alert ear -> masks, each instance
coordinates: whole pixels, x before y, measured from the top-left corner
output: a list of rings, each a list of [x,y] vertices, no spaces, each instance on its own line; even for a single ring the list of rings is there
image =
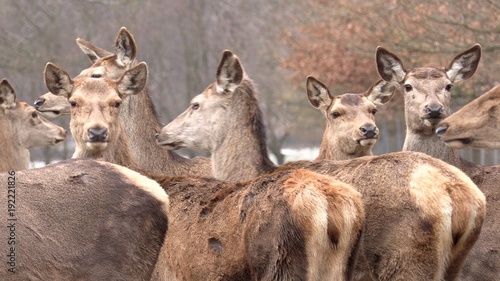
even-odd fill
[[[124,98],[130,95],[134,95],[138,94],[143,91],[145,87],[147,82],[148,70],[146,62],[142,62],[134,67],[126,71],[118,81],[117,84],[118,91],[121,97]]]
[[[115,40],[115,50],[118,57],[117,62],[123,66],[127,67],[135,60],[137,52],[137,48],[135,40],[131,33],[124,27],[122,27],[119,32]]]
[[[98,47],[83,39],[79,38],[76,39],[77,44],[79,47],[83,52],[85,54],[88,56],[92,63],[95,63],[98,59],[112,55],[114,54]]]
[[[388,82],[384,80],[379,80],[370,87],[364,94],[365,97],[376,105],[382,105],[388,102],[394,95],[396,91],[396,86],[392,83]]]
[[[401,61],[396,55],[383,48],[379,46],[376,50],[376,58],[377,68],[378,72],[382,79],[388,82],[396,82],[398,83],[402,81],[406,75],[406,70],[405,70]]]
[[[242,67],[238,57],[228,50],[224,50],[223,54],[217,70],[216,80],[217,92],[222,93],[226,91],[233,92],[239,86],[243,79],[244,71]]]
[[[476,70],[481,57],[481,47],[479,44],[475,44],[474,46],[458,55],[451,61],[449,65],[446,69],[446,73],[449,79],[453,82],[457,82],[468,79],[473,76]]]
[[[47,63],[44,71],[45,83],[48,90],[55,95],[63,96],[69,98],[73,89],[73,82],[70,76],[63,70],[54,64],[50,63]]]
[[[16,104],[16,94],[13,88],[7,80],[8,79],[3,79],[0,83],[0,106],[4,109],[10,109],[15,108]]]
[[[332,102],[333,98],[328,89],[323,83],[311,76],[308,76],[306,82],[306,90],[309,101],[314,108],[322,110],[326,110]]]

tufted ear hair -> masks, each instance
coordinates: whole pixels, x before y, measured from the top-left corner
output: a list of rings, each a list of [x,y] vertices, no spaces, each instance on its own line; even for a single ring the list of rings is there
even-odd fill
[[[217,92],[222,93],[226,91],[233,92],[239,86],[243,79],[244,71],[242,67],[238,57],[228,50],[224,50],[223,54],[217,70],[216,80]]]
[[[3,79],[0,83],[0,107],[4,108],[5,109],[10,109],[15,108],[16,104],[16,94],[13,88],[7,80],[8,79]]]
[[[132,34],[124,27],[122,27],[119,32],[115,40],[115,50],[118,57],[117,62],[126,67],[131,65],[131,63],[135,60],[137,52],[137,48],[135,40]]]
[[[313,107],[322,110],[326,110],[332,102],[333,98],[328,89],[324,84],[312,76],[308,76],[306,80],[306,90],[309,101]]]
[[[114,54],[98,47],[83,39],[77,37],[76,42],[79,47],[83,52],[85,54],[88,56],[92,63],[95,63],[98,59],[112,55]]]
[[[377,68],[378,72],[382,79],[388,82],[396,82],[398,83],[402,81],[406,75],[406,70],[405,70],[401,61],[396,55],[383,48],[379,46],[376,50],[376,60]]]
[[[446,73],[449,79],[453,82],[457,82],[468,79],[473,76],[476,70],[481,57],[481,47],[479,44],[475,44],[474,46],[456,56],[450,63],[446,69]]]
[[[130,95],[134,95],[138,94],[143,91],[145,87],[147,82],[148,70],[147,65],[144,61],[134,67],[126,71],[122,76],[117,82],[118,91],[122,98],[126,97]]]
[[[392,83],[381,79],[372,85],[364,94],[365,97],[372,102],[377,105],[382,105],[388,102],[394,95],[396,91],[396,86]]]
[[[69,75],[63,70],[54,64],[50,63],[47,63],[44,71],[45,83],[48,90],[52,93],[56,95],[63,96],[69,98],[73,89],[73,81]]]

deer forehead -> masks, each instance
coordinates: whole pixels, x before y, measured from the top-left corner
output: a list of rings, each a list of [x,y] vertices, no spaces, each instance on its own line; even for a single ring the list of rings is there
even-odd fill
[[[368,100],[367,98],[360,94],[356,94],[346,93],[348,94],[343,94],[335,97],[332,103],[331,110],[332,111],[342,108],[344,109],[355,108],[356,110],[365,108],[368,109],[374,109],[376,108],[375,104]]]
[[[75,82],[74,90],[71,95],[72,97],[77,98],[84,100],[89,100],[93,97],[102,101],[111,100],[119,100],[120,96],[118,92],[116,83],[112,80],[103,78],[85,78]]]

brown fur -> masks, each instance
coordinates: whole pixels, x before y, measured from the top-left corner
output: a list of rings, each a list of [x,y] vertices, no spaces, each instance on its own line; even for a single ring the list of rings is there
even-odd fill
[[[154,105],[146,88],[138,94],[127,98],[120,107],[121,123],[129,140],[132,154],[138,166],[144,170],[154,172],[162,172],[177,175],[188,175],[211,176],[210,158],[197,157],[193,159],[187,159],[172,151],[167,150],[157,147],[154,136],[161,130],[161,125],[157,117]],[[129,69],[137,65],[136,56],[136,43],[131,33],[126,29],[122,27],[115,41],[116,55],[101,49],[82,39],[77,39],[77,43],[82,50],[94,64],[80,73],[77,77],[105,77],[111,79],[118,79]],[[55,95],[44,95],[38,99],[45,101],[38,108],[46,113],[55,110],[62,114],[66,111],[60,107],[70,109],[67,102],[56,101]]]
[[[7,80],[3,79],[0,83],[0,156],[0,171],[17,170],[29,169],[30,157],[29,149],[36,147],[54,145],[63,141],[66,137],[66,133],[64,129],[39,116],[33,107],[22,101],[16,101],[16,94],[14,90]]]
[[[168,197],[157,183],[123,167],[100,161],[79,159],[65,161],[42,168],[16,172],[14,176],[3,172],[0,176],[0,183],[4,188],[0,189],[0,204],[7,206],[8,195],[15,195],[14,221],[9,221],[7,209],[0,213],[0,219],[5,223],[0,229],[0,235],[6,239],[12,235],[8,227],[4,227],[11,222],[15,223],[15,244],[8,245],[5,239],[2,269],[0,273],[0,280],[150,280],[167,228],[167,215]],[[15,274],[7,271],[7,249],[14,247],[16,257]],[[8,192],[8,181],[15,182],[15,193]]]
[[[159,182],[172,198],[169,212],[171,220],[169,231],[155,270],[153,280],[319,280],[337,278],[349,280],[352,274],[364,220],[364,211],[359,193],[347,185],[325,176],[306,171],[294,171],[270,175],[252,182],[242,183],[227,183],[211,179],[164,176],[143,172]],[[64,71],[49,65],[45,71],[47,87],[53,92],[65,95],[77,105],[72,108],[71,128],[77,144],[75,157],[103,158],[108,161],[116,161],[116,157],[105,152],[128,155],[133,159],[126,143],[119,143],[117,136],[125,136],[119,125],[118,110],[112,105],[125,96],[120,89],[134,88],[134,92],[141,91],[135,84],[143,84],[144,75],[136,67],[129,69],[117,82],[106,78],[77,77],[72,81]],[[84,121],[92,115],[96,116],[93,122],[109,130],[106,148],[95,153],[85,142],[85,126],[92,122]],[[86,107],[95,109],[91,114],[86,114]],[[80,86],[85,83],[94,84],[85,88]],[[128,166],[134,163],[119,163]]]
[[[302,168],[329,175],[353,186],[362,194],[367,215],[363,240],[361,244],[363,254],[355,275],[359,278],[365,278],[367,274],[378,280],[456,280],[463,261],[478,235],[485,212],[485,198],[467,176],[454,167],[421,153],[401,152],[374,157],[368,156],[345,161],[305,161],[291,163],[278,167],[278,171]],[[218,101],[232,98],[241,100],[238,104],[253,104],[248,108],[257,108],[257,101],[239,93],[237,88],[238,84],[251,83],[246,77],[243,81],[232,84],[211,86],[213,94],[216,88],[221,96],[216,99],[201,95],[193,98],[191,107],[183,113],[185,120],[211,120],[211,126],[206,125],[204,129],[214,136],[231,134],[233,143],[242,142],[246,144],[243,148],[230,147],[232,143],[220,142],[212,142],[210,149],[231,150],[231,160],[223,165],[214,163],[213,168],[227,170],[217,172],[224,176],[229,171],[245,177],[257,177],[262,167],[253,167],[253,169],[242,169],[239,163],[254,159],[268,158],[250,142],[262,142],[258,135],[252,134],[247,124],[256,115],[248,114],[249,109],[232,110],[228,108],[232,103]],[[209,136],[200,131],[195,135],[189,135],[190,128],[184,140],[177,132],[186,132],[179,124],[170,124],[163,128],[158,140],[165,145],[194,144],[198,145],[204,142]],[[218,72],[217,81],[233,81],[234,71],[228,71],[231,75],[220,77]],[[238,114],[221,114],[219,103],[225,105],[224,110]],[[223,56],[222,65],[240,65],[233,62],[225,63],[229,56]],[[313,98],[312,106],[320,107],[322,103]],[[226,125],[234,121],[222,120],[223,117],[240,122],[231,126]],[[178,131],[174,134],[169,130],[177,127]],[[320,91],[327,92],[322,86]],[[468,227],[464,228],[465,220]]]
[[[407,133],[403,150],[422,152],[447,162],[459,168],[466,173],[486,196],[488,206],[486,218],[483,225],[481,235],[468,257],[463,269],[462,280],[493,280],[500,276],[500,248],[498,241],[500,230],[496,218],[500,212],[498,183],[500,179],[500,173],[499,166],[484,167],[462,159],[459,155],[459,151],[446,146],[434,132],[437,128],[440,121],[450,115],[451,92],[445,86],[469,78],[474,74],[481,55],[480,45],[476,45],[456,56],[445,69],[427,67],[405,70],[399,58],[395,55],[382,48],[377,49],[377,62],[381,76],[388,81],[397,82],[402,91],[406,91],[405,95],[405,118],[407,122]],[[425,108],[431,105],[440,105],[442,114],[432,120],[427,119]],[[440,73],[440,75],[424,76],[415,74],[422,73]],[[394,76],[386,70],[392,71],[388,61],[397,62],[392,65]],[[413,86],[410,92],[402,88],[407,84]],[[463,195],[457,194],[457,200],[468,199]],[[475,115],[482,115],[481,111],[475,111]]]

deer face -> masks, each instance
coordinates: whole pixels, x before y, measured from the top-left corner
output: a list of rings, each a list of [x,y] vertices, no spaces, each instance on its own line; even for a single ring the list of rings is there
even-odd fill
[[[394,84],[398,85],[400,91],[404,94],[405,108],[405,116],[408,130],[415,133],[430,135],[433,134],[437,124],[450,114],[451,92],[452,84],[467,79],[472,76],[475,72],[481,56],[481,49],[479,45],[476,45],[456,56],[450,63],[448,67],[443,69],[427,67],[420,67],[407,70],[403,67],[401,60],[394,54],[380,47],[377,48],[376,57],[378,72],[383,79]]]
[[[81,151],[100,152],[106,149],[109,144],[115,145],[122,130],[119,121],[119,108],[123,100],[130,95],[137,94],[142,91],[146,84],[147,76],[147,67],[145,63],[140,63],[135,67],[125,72],[118,81],[106,78],[78,77],[73,81],[66,72],[54,65],[49,63],[46,67],[45,72],[45,78],[47,87],[53,94],[66,97],[71,107],[71,115],[70,128],[77,144],[77,149]]]
[[[43,146],[54,145],[61,142],[66,139],[66,133],[64,129],[52,123],[39,115],[35,108],[29,105],[25,102],[16,101],[16,96],[14,90],[6,80],[3,80],[0,84],[0,109],[2,117],[7,120],[10,124],[12,139],[26,149]]]

